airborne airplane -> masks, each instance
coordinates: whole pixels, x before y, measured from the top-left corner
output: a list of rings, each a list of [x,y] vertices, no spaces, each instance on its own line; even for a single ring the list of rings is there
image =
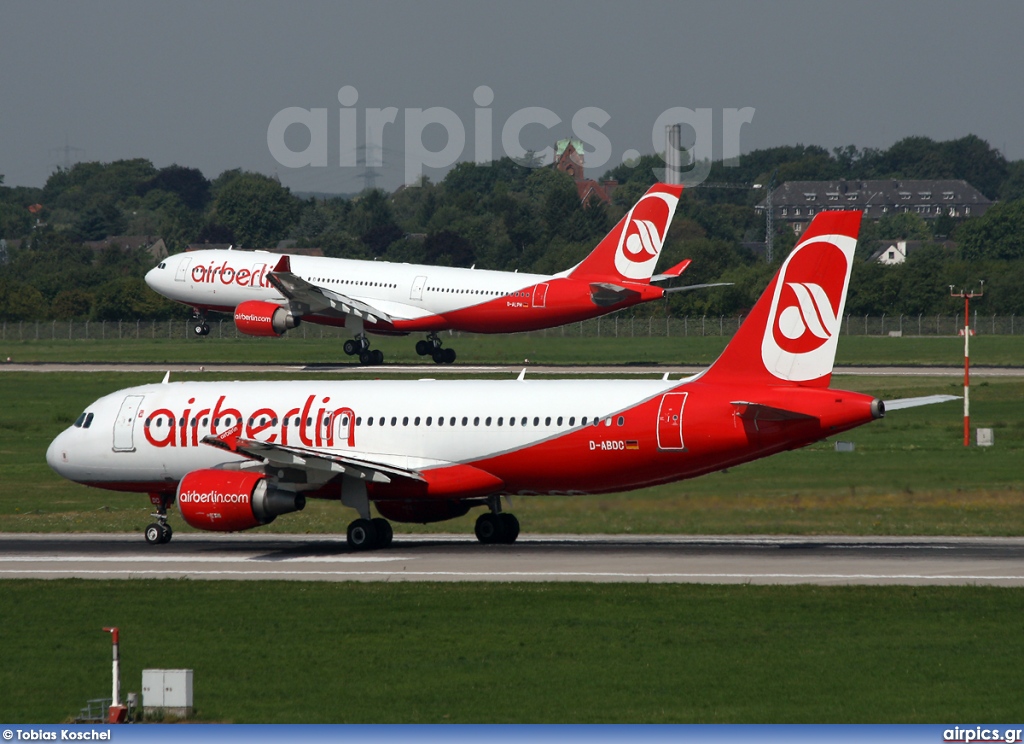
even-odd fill
[[[684,380],[540,380],[363,381],[167,382],[126,389],[99,399],[49,445],[46,461],[62,476],[90,486],[148,493],[159,514],[145,532],[149,543],[166,542],[172,536],[166,510],[176,499],[183,520],[200,530],[235,531],[256,527],[304,507],[306,498],[335,499],[359,512],[346,533],[352,549],[386,547],[392,539],[391,521],[426,523],[459,517],[478,505],[488,508],[476,521],[475,532],[481,542],[514,542],[520,522],[502,509],[502,496],[524,494],[597,494],[641,488],[694,477],[809,444],[882,417],[886,411],[954,399],[949,395],[884,402],[867,395],[829,388],[861,214],[857,212],[827,212],[817,215],[721,356],[707,370]]]
[[[203,250],[174,255],[149,272],[145,279],[152,289],[168,298],[194,307],[195,334],[208,335],[207,311],[230,312],[239,331],[254,336],[278,336],[304,321],[346,327],[355,337],[344,344],[345,354],[358,356],[362,364],[381,364],[384,353],[370,347],[366,332],[401,335],[426,331],[427,337],[416,343],[416,352],[439,363],[452,363],[456,357],[454,349],[442,347],[438,332],[449,329],[481,333],[509,333],[557,326],[596,317],[676,292],[716,285],[697,285],[663,288],[651,284],[680,276],[690,263],[689,259],[656,276],[652,276],[683,187],[656,183],[579,265],[553,276],[496,271],[303,256],[279,256],[260,251]]]

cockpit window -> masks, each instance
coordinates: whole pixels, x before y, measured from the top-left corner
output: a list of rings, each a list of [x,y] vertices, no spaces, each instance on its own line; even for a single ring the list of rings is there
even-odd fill
[[[94,414],[89,412],[83,412],[76,420],[73,425],[75,428],[89,428],[94,418]]]
[[[85,421],[82,428],[89,428],[93,422],[94,414],[89,412],[86,417]]]
[[[87,416],[86,412],[82,412],[76,420],[73,425],[73,426],[80,429],[83,425]]]
[[[162,269],[166,268],[166,264],[165,262],[160,262],[159,267],[157,268]]]

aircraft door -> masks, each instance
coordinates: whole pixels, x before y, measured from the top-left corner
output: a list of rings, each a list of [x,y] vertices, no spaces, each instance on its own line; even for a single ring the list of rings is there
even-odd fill
[[[658,410],[657,437],[659,450],[684,450],[683,429],[683,411],[688,393],[667,393],[663,396]]]
[[[133,439],[133,431],[138,411],[144,398],[140,395],[128,395],[123,401],[114,424],[113,433],[113,451],[118,452],[130,452],[135,450]]]
[[[187,271],[191,262],[191,257],[184,257],[178,262],[175,277],[175,281],[180,282],[186,281]]]
[[[252,268],[248,286],[255,287],[264,287],[268,285],[264,277],[267,269],[267,263],[256,263]]]
[[[410,299],[420,301],[423,299],[423,292],[427,277],[425,276],[416,276],[413,282]]]
[[[540,308],[545,308],[547,290],[549,285],[546,283],[541,283],[536,286],[533,293],[533,307]]]

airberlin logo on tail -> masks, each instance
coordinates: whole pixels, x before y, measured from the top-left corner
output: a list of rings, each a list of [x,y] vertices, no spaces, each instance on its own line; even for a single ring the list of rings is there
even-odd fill
[[[630,279],[649,279],[653,271],[663,245],[668,226],[678,200],[676,196],[668,193],[655,192],[646,194],[633,208],[624,219],[624,225],[615,254],[615,268],[623,276]]]
[[[811,282],[787,282],[783,293],[784,297],[783,301],[784,309],[778,314],[775,326],[776,342],[785,350],[794,353],[804,353],[820,347],[834,334],[837,326],[837,318],[829,296],[821,285]],[[792,299],[790,293],[795,299],[795,303],[791,305]]]
[[[791,381],[810,381],[831,373],[850,269],[856,238],[840,235],[827,235],[812,238],[796,247],[781,267],[777,280],[762,346],[762,359],[767,370],[778,378]]]

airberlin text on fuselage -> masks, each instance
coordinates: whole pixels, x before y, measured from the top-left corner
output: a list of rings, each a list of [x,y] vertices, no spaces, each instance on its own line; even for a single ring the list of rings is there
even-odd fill
[[[268,270],[268,266],[264,264],[251,268],[234,268],[226,260],[218,267],[214,261],[207,266],[197,265],[192,268],[191,275],[193,281],[197,283],[232,285],[251,287],[269,287],[270,285],[265,276]]]
[[[173,411],[168,408],[160,408],[150,411],[139,410],[138,417],[144,419],[144,436],[153,447],[180,447],[199,446],[203,436],[214,435],[227,430],[240,421],[244,424],[242,434],[246,438],[256,438],[269,443],[308,447],[335,446],[335,423],[341,418],[341,426],[346,429],[345,443],[350,447],[355,447],[355,413],[350,407],[332,407],[328,395],[317,402],[315,395],[308,395],[302,406],[290,408],[281,415],[274,409],[264,406],[245,415],[239,409],[226,403],[226,396],[221,395],[212,407],[196,402],[196,398],[190,398],[184,411]],[[299,418],[298,426],[294,424],[295,416]]]

